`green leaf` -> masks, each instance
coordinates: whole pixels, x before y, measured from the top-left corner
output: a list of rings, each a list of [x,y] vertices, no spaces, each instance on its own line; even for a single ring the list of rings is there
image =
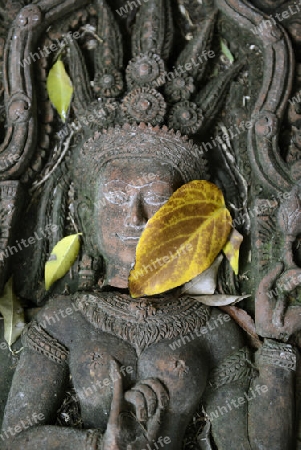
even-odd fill
[[[68,271],[75,261],[78,255],[80,248],[80,237],[81,233],[65,237],[57,243],[53,249],[49,258],[45,265],[45,287],[47,291],[52,286],[54,282],[63,277]]]
[[[14,293],[12,283],[12,278],[10,278],[6,284],[4,288],[3,296],[0,299],[0,311],[4,318],[4,337],[10,347],[18,338],[20,336],[25,325],[24,312],[20,302]]]
[[[67,115],[70,105],[73,93],[73,86],[71,81],[66,71],[63,62],[58,59],[49,72],[46,85],[49,97],[51,102],[58,112],[63,122],[66,122]]]
[[[226,41],[222,38],[220,38],[220,41],[221,51],[230,62],[231,63],[235,62],[234,61],[234,58],[227,45]]]

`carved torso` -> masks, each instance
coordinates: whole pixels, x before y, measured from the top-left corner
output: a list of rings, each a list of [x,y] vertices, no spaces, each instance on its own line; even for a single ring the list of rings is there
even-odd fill
[[[74,387],[80,401],[83,424],[87,428],[101,428],[105,430],[112,398],[112,384],[110,380],[110,361],[113,357],[123,367],[122,380],[126,390],[145,378],[157,378],[163,381],[168,390],[170,397],[169,410],[176,414],[180,404],[184,422],[188,422],[200,402],[202,395],[209,380],[209,372],[217,367],[219,363],[242,346],[243,340],[238,328],[216,309],[211,312],[208,307],[192,299],[187,301],[161,298],[134,302],[128,295],[109,292],[94,294],[78,294],[73,298],[59,297],[51,301],[38,315],[38,322],[30,327],[23,339],[24,345],[51,358],[45,351],[45,345],[39,331],[39,326],[56,341],[55,347],[62,345],[68,357],[63,356],[61,363],[67,362]],[[221,339],[220,348],[215,350],[215,341]],[[48,345],[52,346],[50,338]],[[221,341],[226,337],[226,342]]]

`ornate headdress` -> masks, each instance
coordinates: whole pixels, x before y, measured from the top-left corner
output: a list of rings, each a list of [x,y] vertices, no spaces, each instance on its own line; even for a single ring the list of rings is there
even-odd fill
[[[74,107],[76,115],[84,130],[84,145],[80,144],[75,173],[77,180],[88,171],[96,171],[107,162],[115,158],[144,157],[155,158],[169,163],[180,172],[185,183],[193,179],[207,178],[205,158],[202,152],[188,138],[203,132],[208,127],[221,104],[229,83],[242,67],[241,63],[235,64],[229,70],[207,85],[205,90],[197,91],[204,75],[208,60],[208,45],[211,41],[216,12],[213,10],[209,11],[208,17],[197,29],[194,37],[186,46],[179,55],[173,72],[167,73],[167,62],[172,49],[173,31],[170,0],[152,0],[141,3],[132,32],[132,58],[129,62],[125,71],[125,85],[122,72],[124,64],[121,32],[112,12],[104,0],[97,0],[98,20],[97,32],[99,41],[95,50],[93,92],[82,54],[76,42],[69,37],[69,69],[75,90]]]

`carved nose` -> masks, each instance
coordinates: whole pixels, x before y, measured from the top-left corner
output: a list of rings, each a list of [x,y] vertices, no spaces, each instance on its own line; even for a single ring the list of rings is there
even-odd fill
[[[144,216],[143,210],[143,206],[141,202],[140,194],[136,194],[132,200],[130,204],[128,213],[125,220],[125,225],[127,226],[143,228],[147,220]]]

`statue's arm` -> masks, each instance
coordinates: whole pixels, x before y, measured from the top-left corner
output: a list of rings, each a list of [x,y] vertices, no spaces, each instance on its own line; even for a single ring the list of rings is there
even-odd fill
[[[102,436],[98,430],[80,430],[55,426],[56,413],[64,396],[69,374],[67,362],[68,351],[54,339],[49,336],[49,342],[46,342],[46,334],[43,329],[39,335],[39,328],[37,324],[28,330],[23,339],[24,348],[14,376],[5,411],[2,429],[0,436],[0,448],[6,450],[20,449],[25,450],[54,450],[101,449]]]
[[[251,450],[248,433],[248,394],[250,382],[254,370],[250,353],[245,345],[244,337],[239,327],[230,319],[228,315],[214,308],[212,312],[210,320],[207,326],[207,333],[203,335],[208,341],[210,350],[211,360],[211,368],[208,379],[207,387],[202,400],[210,425],[210,431],[214,442],[218,448],[243,448],[246,450]],[[204,435],[204,442],[199,442],[202,448],[206,449],[207,442]]]
[[[238,448],[241,444],[245,450],[256,449],[266,450],[271,448],[275,450],[294,449],[294,390],[296,363],[296,355],[293,346],[269,339],[265,339],[264,343],[255,355],[245,346],[237,327],[233,322],[220,321],[215,317],[216,327],[212,326],[213,332],[207,336],[211,342],[211,354],[215,364],[213,369],[209,375],[209,381],[203,400],[204,406],[210,422],[213,439],[218,448]],[[223,339],[226,343],[230,351],[228,356],[223,353]]]

